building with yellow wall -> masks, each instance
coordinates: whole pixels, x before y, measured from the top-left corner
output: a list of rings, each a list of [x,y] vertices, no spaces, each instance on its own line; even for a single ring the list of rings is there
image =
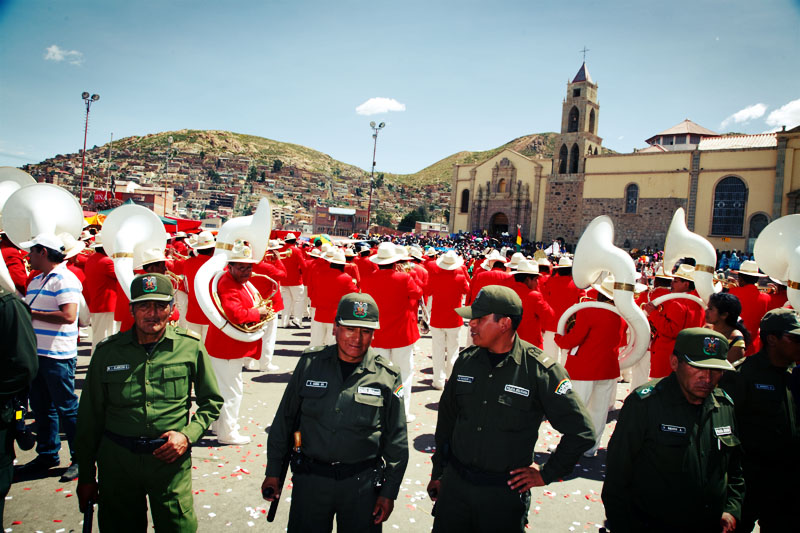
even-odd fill
[[[553,159],[531,158],[508,149],[480,163],[453,166],[450,226],[452,231],[515,232],[518,225],[525,239],[548,242],[560,238],[573,245],[593,218],[602,214],[611,216],[615,225],[615,245],[627,248],[663,247],[669,222],[678,206],[686,210],[689,229],[707,238],[716,248],[751,251],[756,236],[769,222],[781,216],[800,212],[800,128],[759,135],[723,136],[687,120],[646,140],[648,147],[628,154],[602,154],[602,139],[597,135],[599,123],[598,89],[584,64],[568,87],[562,106],[561,131]]]

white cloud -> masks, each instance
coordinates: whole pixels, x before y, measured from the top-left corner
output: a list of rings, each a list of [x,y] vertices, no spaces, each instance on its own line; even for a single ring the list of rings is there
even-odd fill
[[[734,123],[736,124],[745,123],[763,116],[766,111],[767,107],[764,103],[757,103],[744,108],[729,116],[721,122],[720,129],[726,129],[730,124]]]
[[[357,107],[356,108],[356,112],[361,115],[371,115],[389,112],[390,111],[403,111],[407,110],[405,105],[392,98],[379,97],[375,97],[369,99]]]
[[[766,123],[777,128],[784,126],[788,129],[790,129],[800,124],[800,99],[796,99],[786,104],[780,108],[774,111],[772,111],[766,119]]]
[[[84,59],[83,53],[76,50],[65,50],[54,44],[46,48],[44,59],[46,60],[58,62],[66,61],[73,65],[80,65],[83,63]]]

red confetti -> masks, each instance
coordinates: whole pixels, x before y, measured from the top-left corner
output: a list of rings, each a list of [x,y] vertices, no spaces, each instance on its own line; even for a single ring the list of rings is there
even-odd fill
[[[66,494],[65,497],[68,498],[74,495],[70,493],[71,494]]]
[[[59,492],[63,491],[63,488],[58,488],[54,491]]]
[[[13,520],[12,525],[21,525],[22,523],[22,521],[14,521]]]
[[[22,490],[29,491],[31,490],[31,488],[27,488],[27,487]]]
[[[54,520],[53,521],[53,522],[60,523],[63,521],[60,519],[56,519]]]

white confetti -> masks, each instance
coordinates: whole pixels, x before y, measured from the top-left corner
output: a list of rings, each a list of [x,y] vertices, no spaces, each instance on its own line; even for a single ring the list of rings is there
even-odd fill
[[[207,514],[209,515],[208,516],[212,518],[213,518],[217,515],[215,513],[211,512]]]
[[[247,524],[249,527],[253,527],[255,525],[254,522],[250,521],[248,521]]]

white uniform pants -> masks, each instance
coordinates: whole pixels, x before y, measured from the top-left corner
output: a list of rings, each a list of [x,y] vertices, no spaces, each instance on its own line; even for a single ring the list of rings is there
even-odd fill
[[[551,331],[543,331],[543,349],[544,353],[552,357],[557,360],[560,364],[564,365],[566,361],[562,361],[561,356],[561,350],[555,342],[555,332]]]
[[[231,436],[238,428],[237,421],[243,395],[242,362],[240,358],[230,360],[210,357],[212,367],[216,376],[217,382],[223,401],[218,420],[214,424],[217,436],[224,439]]]
[[[403,347],[390,349],[382,348],[373,348],[374,352],[382,356],[393,363],[399,370],[403,388],[403,395],[406,417],[410,416],[411,395],[411,391],[413,379],[414,363],[413,359],[414,355],[414,344]]]
[[[253,370],[257,369],[261,371],[267,371],[273,359],[276,342],[278,324],[277,320],[271,320],[267,323],[264,335],[261,340],[261,356],[258,361],[252,358],[247,358],[247,370]]]
[[[196,334],[202,341],[204,345],[206,338],[209,326],[208,325],[204,325],[188,322],[186,328],[187,330]]]
[[[605,380],[596,380],[588,381],[572,380],[573,390],[582,400],[589,414],[593,426],[595,430],[596,440],[594,445],[586,454],[594,454],[600,445],[601,440],[606,424],[611,398],[615,396],[617,381],[616,379],[609,379]]]
[[[186,315],[188,308],[188,294],[182,290],[178,290],[175,295],[176,305],[179,310],[179,315],[178,326],[185,329],[188,329],[188,322],[186,319]]]
[[[431,327],[430,332],[432,340],[432,351],[433,373],[432,381],[434,385],[443,385],[446,379],[449,379],[454,363],[458,357],[459,349],[459,335],[462,328],[461,325],[453,328],[441,328]]]
[[[291,317],[302,323],[306,299],[305,294],[305,286],[301,285],[296,286],[281,286],[280,290],[284,305],[284,309],[281,313],[281,327],[287,327]]]
[[[636,388],[648,382],[651,363],[651,352],[648,350],[637,363],[630,367],[631,373],[630,388],[631,392]]]
[[[335,343],[335,340],[333,336],[333,323],[328,323],[318,322],[315,320],[311,320],[310,339],[310,347],[330,345]]]
[[[104,312],[102,313],[90,313],[90,319],[92,331],[92,352],[93,354],[98,343],[119,331],[120,323],[114,321],[114,312]]]

